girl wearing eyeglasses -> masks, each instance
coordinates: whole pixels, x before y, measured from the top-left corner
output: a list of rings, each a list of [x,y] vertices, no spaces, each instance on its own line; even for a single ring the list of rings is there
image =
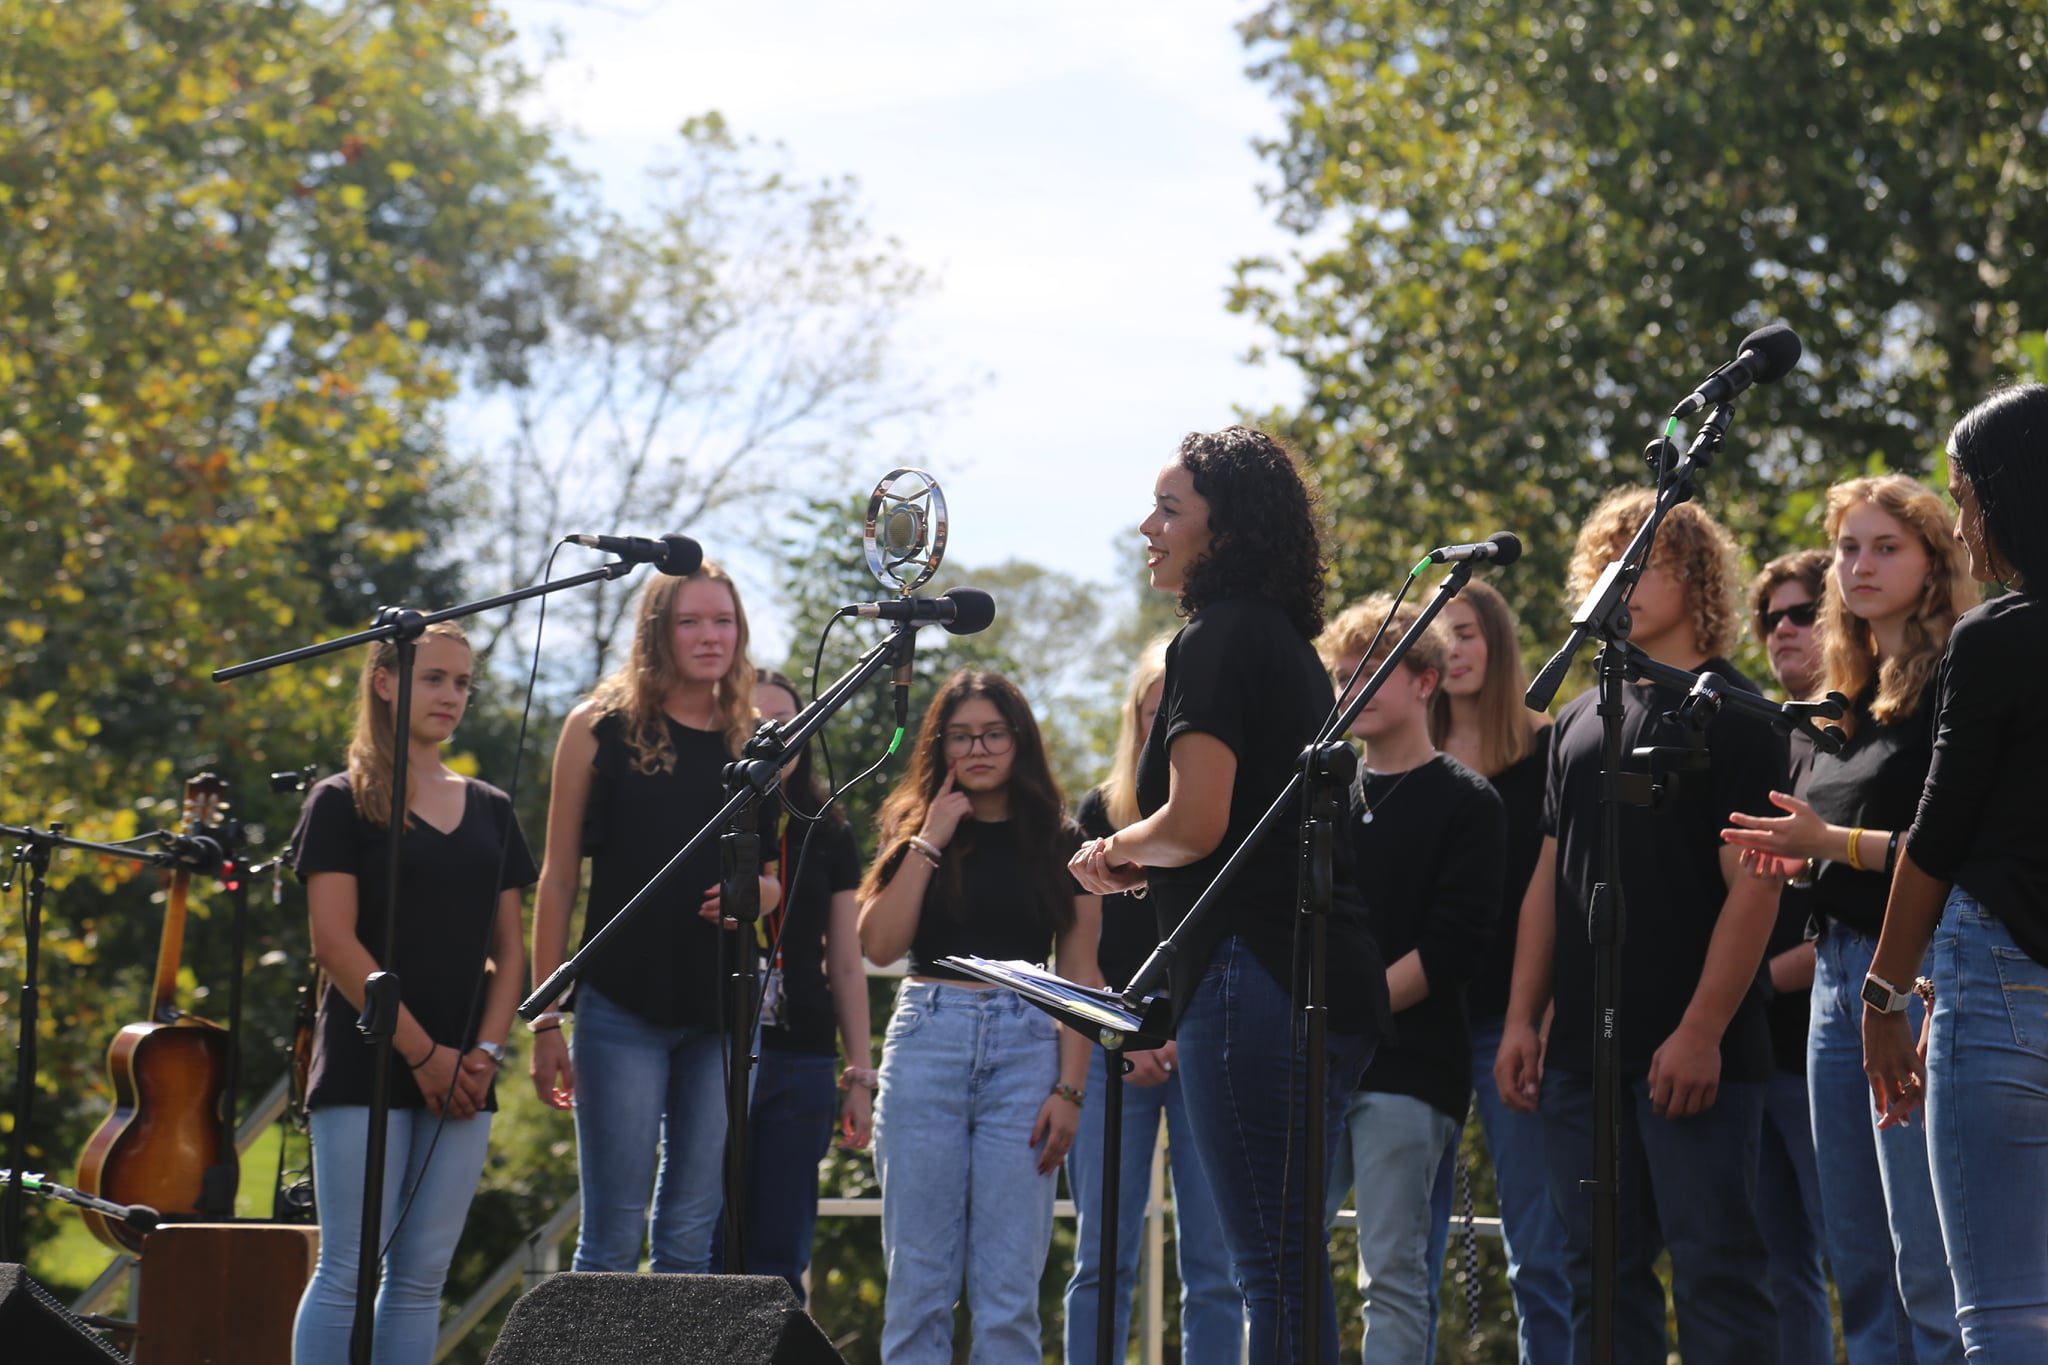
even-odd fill
[[[925,713],[909,768],[881,809],[879,855],[860,888],[859,935],[866,957],[883,966],[909,956],[909,971],[885,1035],[875,1119],[875,1144],[887,1281],[882,1356],[894,1365],[945,1365],[952,1360],[953,1307],[963,1290],[973,1323],[976,1362],[1041,1362],[1038,1288],[1049,1246],[1057,1170],[1073,1143],[1086,1093],[1090,1043],[1008,991],[966,978],[941,962],[949,954],[1041,962],[1055,945],[1060,973],[1081,984],[1101,985],[1096,962],[1100,899],[1082,892],[1066,868],[1080,835],[1063,817],[1062,797],[1030,708],[1014,684],[996,673],[961,670],[948,679]]]
[[[1849,1360],[1893,1359],[1900,1334],[1909,1332],[1918,1361],[1962,1360],[1952,1280],[1941,1258],[1927,1253],[1941,1239],[1923,1128],[1876,1129],[1863,1069],[1861,989],[1877,946],[1890,880],[1933,756],[1935,672],[1956,618],[1976,600],[1963,547],[1950,535],[1946,511],[1933,491],[1903,474],[1839,482],[1826,495],[1825,525],[1835,552],[1816,623],[1823,664],[1822,689],[1850,697],[1853,709],[1840,722],[1849,739],[1840,753],[1815,752],[1796,795],[1772,793],[1782,817],[1731,814],[1726,841],[1777,859],[1772,870],[1789,873],[1807,859],[1816,866],[1809,902],[1820,928],[1811,996],[1807,1077],[1827,1249],[1841,1301]],[[1922,1006],[1913,1001],[1911,1023],[1917,1030]]]

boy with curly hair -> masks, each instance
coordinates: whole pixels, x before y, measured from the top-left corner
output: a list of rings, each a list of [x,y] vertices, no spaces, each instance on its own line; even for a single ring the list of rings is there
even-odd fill
[[[1767,725],[1724,711],[1707,730],[1710,770],[1684,772],[1657,809],[1622,805],[1618,855],[1627,914],[1619,962],[1618,1038],[1623,1081],[1616,1354],[1622,1361],[1665,1360],[1665,1299],[1653,1267],[1660,1249],[1669,1248],[1678,1332],[1686,1359],[1765,1363],[1779,1356],[1766,1253],[1753,1210],[1763,1106],[1773,1058],[1755,978],[1777,908],[1778,887],[1746,871],[1719,835],[1729,812],[1770,813],[1769,791],[1782,783],[1782,747]],[[1511,997],[1494,1075],[1504,1103],[1542,1117],[1552,1197],[1566,1228],[1576,1362],[1591,1357],[1593,1205],[1581,1183],[1594,1174],[1594,954],[1585,929],[1587,905],[1602,872],[1601,729],[1596,688],[1565,705],[1557,721],[1546,788],[1543,849],[1522,906]],[[1725,529],[1690,501],[1671,510],[1630,601],[1633,646],[1657,661],[1752,687],[1725,657],[1742,625],[1734,544]],[[1605,497],[1581,529],[1570,567],[1570,593],[1580,599],[1650,511],[1652,492],[1626,489]],[[1683,694],[1652,683],[1625,685],[1622,751],[1686,743],[1672,712]]]

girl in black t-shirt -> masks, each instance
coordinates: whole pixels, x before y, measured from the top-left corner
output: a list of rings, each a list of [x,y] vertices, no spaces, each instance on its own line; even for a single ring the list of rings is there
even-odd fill
[[[1939,664],[1933,760],[1891,886],[1879,943],[1863,988],[1863,1062],[1885,1130],[1904,1124],[1925,1097],[1926,1144],[1964,1349],[1971,1361],[1992,1365],[2048,1359],[2048,1234],[2038,1193],[2048,1185],[2048,1052],[2043,1049],[2042,1000],[2048,1000],[2048,843],[2042,833],[2040,782],[2048,766],[2048,613],[2039,591],[2048,580],[2048,387],[2029,383],[1996,393],[1960,420],[1949,441],[1949,490],[1959,508],[1954,531],[1967,550],[1972,577],[2010,590],[1958,619]],[[1924,956],[1933,1001],[1916,1050],[1905,1007]],[[1936,1255],[1933,1246],[1906,1245],[1901,1257]]]
[[[1236,1362],[1242,1354],[1243,1301],[1233,1282],[1211,1185],[1201,1166],[1179,1076],[1177,1043],[1127,1054],[1131,1066],[1123,1093],[1114,1341],[1125,1342],[1156,1144],[1162,1123],[1167,1131],[1181,1293],[1181,1351],[1186,1365]],[[1102,1216],[1104,1116],[1098,1107],[1084,1110],[1081,1131],[1067,1162],[1067,1180],[1077,1211],[1074,1270],[1065,1291],[1065,1359],[1073,1365],[1095,1360],[1102,1272],[1098,1219]],[[1166,638],[1148,644],[1128,682],[1109,776],[1081,799],[1075,819],[1084,837],[1106,837],[1138,820],[1137,763],[1163,697]],[[1159,939],[1157,923],[1148,900],[1128,892],[1103,896],[1099,965],[1113,988],[1129,982]],[[1092,1047],[1088,1089],[1099,1092],[1105,1077],[1105,1052]]]
[[[857,842],[842,809],[835,804],[810,826],[793,817],[784,820],[776,864],[792,879],[782,909],[764,914],[759,924],[761,948],[773,952],[767,967],[759,1060],[751,1112],[745,1242],[748,1273],[783,1275],[802,1300],[818,1210],[818,1168],[832,1141],[835,1113],[847,1148],[864,1149],[870,1140],[876,1074],[871,1056],[867,979],[857,932],[857,890],[862,871]],[[786,810],[816,814],[825,803],[808,745],[785,767],[781,787]],[[796,685],[780,673],[762,671],[754,695],[763,721],[785,721],[801,710]],[[848,1063],[836,1083],[835,1024]]]
[[[1565,1360],[1570,1350],[1570,1287],[1564,1272],[1564,1231],[1549,1196],[1541,1121],[1504,1105],[1491,1078],[1507,1008],[1521,904],[1542,849],[1542,805],[1551,729],[1546,718],[1529,710],[1522,700],[1527,686],[1515,613],[1491,583],[1474,579],[1446,606],[1439,619],[1449,638],[1442,683],[1431,699],[1431,735],[1438,748],[1489,780],[1503,802],[1507,830],[1501,909],[1466,990],[1466,1017],[1470,1029],[1473,1102],[1493,1165],[1523,1361]],[[1448,1190],[1434,1212],[1448,1213]],[[1431,1269],[1441,1272],[1442,1256],[1436,1256]]]
[[[574,1039],[565,1047],[559,1012],[536,1018],[531,1076],[544,1103],[574,1109],[583,1200],[575,1270],[632,1272],[647,1241],[657,1273],[700,1273],[709,1268],[713,1231],[724,1203],[721,1178],[726,1131],[718,843],[713,839],[663,881],[660,891],[589,960],[574,990]],[[725,803],[722,767],[737,755],[756,725],[746,617],[735,583],[719,566],[707,561],[694,575],[653,577],[638,599],[630,655],[568,717],[555,755],[544,860],[534,919],[534,980],[544,980],[563,960],[584,857],[592,861],[583,939],[587,943]],[[777,881],[764,875],[760,905],[767,911],[780,901]],[[763,803],[764,850],[773,843],[773,803]]]
[[[521,960],[521,891],[535,879],[532,861],[504,793],[452,771],[440,755],[468,703],[473,657],[463,632],[451,623],[437,623],[417,642],[407,734],[409,770],[400,853],[400,899],[392,961],[380,963],[388,919],[397,646],[385,642],[369,651],[362,673],[347,772],[319,782],[308,795],[293,842],[296,871],[307,884],[314,956],[327,976],[313,1048],[308,1094],[322,1237],[316,1269],[299,1306],[293,1358],[300,1365],[348,1360],[356,1287],[372,1073],[371,1054],[354,1028],[367,976],[387,967],[399,977],[402,1005],[393,1044],[383,1230],[387,1254],[375,1316],[373,1357],[393,1365],[430,1360],[437,1335],[440,1291],[482,1170],[496,1097],[493,1082],[518,996]]]
[[[1732,814],[1724,839],[1752,853],[1792,860],[1783,870],[1816,866],[1807,903],[1817,925],[1806,1078],[1827,1249],[1841,1299],[1843,1330],[1852,1359],[1890,1351],[1902,1307],[1922,1360],[1960,1358],[1953,1283],[1943,1263],[1920,1252],[1940,1236],[1924,1131],[1918,1126],[1876,1131],[1866,1105],[1861,1042],[1862,986],[1877,944],[1888,880],[1932,758],[1932,676],[1955,621],[1975,598],[1964,556],[1935,493],[1907,475],[1839,482],[1827,491],[1824,524],[1834,550],[1815,629],[1824,664],[1820,691],[1844,694],[1853,706],[1840,723],[1849,738],[1840,753],[1815,752],[1804,766],[1797,795],[1772,793],[1781,817]]]
[[[1057,1169],[1072,1145],[1085,1095],[1090,1044],[1010,992],[966,978],[940,960],[949,954],[1042,961],[1056,942],[1059,971],[1077,983],[1101,985],[1095,959],[1100,902],[1077,888],[1065,865],[1076,843],[1031,710],[1016,686],[995,673],[959,670],[946,681],[924,715],[908,770],[883,805],[878,858],[860,888],[859,933],[867,957],[884,966],[908,955],[911,965],[885,1036],[874,1124],[888,1288],[881,1354],[893,1365],[944,1365],[952,1360],[952,1311],[964,1280],[977,1360],[1040,1361],[1038,1287],[1049,1245]]]
[[[1073,864],[1084,887],[1105,894],[1147,887],[1163,932],[1173,929],[1289,780],[1331,709],[1333,689],[1311,642],[1322,627],[1324,561],[1311,498],[1290,451],[1264,432],[1235,427],[1187,436],[1155,481],[1152,511],[1141,524],[1153,588],[1175,594],[1189,621],[1169,645],[1162,705],[1141,758],[1138,779],[1140,821],[1084,845]],[[1325,1113],[1305,1123],[1306,1050],[1294,1042],[1296,840],[1283,831],[1244,856],[1242,869],[1183,948],[1171,982],[1184,1091],[1204,1169],[1210,1171],[1236,1278],[1246,1297],[1254,1359],[1291,1361],[1306,1355],[1301,1292],[1303,1259],[1328,1282],[1319,1210],[1307,1211],[1299,1172],[1307,1132],[1332,1152],[1344,1108],[1371,1053],[1375,1026],[1386,1017],[1385,974],[1356,905],[1340,901],[1328,917],[1329,1038]],[[1327,1360],[1336,1359],[1336,1314],[1326,1286],[1318,1334]]]

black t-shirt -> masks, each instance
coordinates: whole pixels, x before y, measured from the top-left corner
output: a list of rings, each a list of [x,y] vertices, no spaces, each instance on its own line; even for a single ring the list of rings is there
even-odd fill
[[[1870,714],[1867,699],[1857,704],[1851,736],[1840,753],[1812,752],[1799,792],[1823,820],[1839,826],[1890,831],[1904,830],[1911,825],[1932,758],[1934,697],[1931,685],[1911,714],[1890,724],[1879,724]],[[1865,838],[1860,845],[1866,870],[1854,870],[1845,862],[1822,861],[1811,889],[1811,909],[1823,922],[1834,921],[1874,938],[1882,928],[1890,881],[1884,870],[1884,840]]]
[[[1427,997],[1392,1017],[1392,1030],[1380,1042],[1359,1086],[1363,1091],[1414,1096],[1462,1122],[1471,1090],[1471,1044],[1464,1011],[1464,985],[1478,960],[1500,908],[1506,835],[1504,805],[1489,782],[1448,755],[1440,754],[1416,768],[1393,774],[1361,772],[1362,800],[1354,803],[1346,822],[1374,940],[1389,965],[1416,951],[1430,988]]]
[[[665,717],[675,758],[669,772],[642,773],[636,766],[621,714],[600,716],[593,728],[597,744],[581,849],[592,862],[582,942],[587,943],[721,809],[727,799],[721,772],[729,759],[724,733],[691,728]],[[657,1026],[721,1028],[722,940],[729,933],[699,916],[704,892],[721,881],[721,850],[715,835],[663,881],[650,903],[641,907],[586,963],[581,976],[609,1000]],[[778,807],[771,801],[759,804],[763,865],[773,859]]]
[[[506,794],[484,783],[468,780],[462,817],[447,833],[415,815],[400,840],[400,893],[405,911],[398,917],[392,960],[378,965],[398,975],[403,1004],[432,1039],[461,1053],[474,1046],[485,992],[480,981],[500,891],[533,884],[538,873]],[[356,937],[375,959],[383,953],[388,895],[388,828],[368,823],[358,814],[346,772],[322,780],[310,789],[292,840],[294,870],[303,881],[318,873],[350,874],[357,880]],[[321,1001],[309,1072],[308,1107],[370,1104],[373,1053],[355,1027],[358,1012],[331,982]],[[394,1057],[387,1094],[392,1107],[420,1108],[424,1101],[404,1061]],[[497,1108],[494,1086],[485,1107]]]
[[[1810,886],[1787,884],[1780,892],[1779,909],[1759,972],[1759,986],[1764,996],[1768,1030],[1776,1068],[1783,1073],[1804,1076],[1807,1043],[1810,1026],[1810,989],[1779,992],[1769,985],[1769,962],[1809,938],[1813,917]],[[1787,781],[1792,791],[1800,790],[1815,751],[1810,739],[1804,733],[1794,732],[1779,737],[1787,764]]]
[[[2043,836],[2041,784],[2048,763],[2048,605],[2030,591],[1999,597],[1963,614],[1952,633],[1936,678],[1939,701],[1932,762],[1909,838],[1909,853],[1922,871],[1963,888],[2000,919],[2030,957],[2048,966],[2048,837]]]
[[[1063,912],[1045,904],[1012,820],[988,822],[965,818],[942,853],[942,865],[931,872],[910,952],[910,974],[945,980],[976,980],[937,961],[947,955],[972,955],[992,959],[1046,963],[1055,939],[1055,913],[1071,912],[1071,897],[1085,894],[1065,867],[1080,842],[1079,830],[1069,823],[1062,824],[1056,852],[1060,884],[1070,900]],[[958,895],[948,890],[957,869]]]
[[[863,866],[851,826],[828,818],[810,827],[808,850],[803,849],[806,827],[794,821],[785,822],[778,861],[784,879],[796,876],[801,852],[801,880],[784,891],[788,919],[781,931],[779,982],[782,1024],[763,1024],[762,1046],[782,1050],[837,1056],[836,1019],[824,955],[833,896],[858,888]],[[773,942],[780,911],[762,917],[767,941]]]
[[[1518,935],[1520,907],[1540,854],[1544,835],[1543,805],[1552,730],[1547,724],[1533,735],[1530,752],[1489,780],[1504,806],[1506,836],[1504,872],[1501,891],[1501,908],[1466,990],[1466,1014],[1473,1023],[1499,1021],[1506,1013],[1511,989],[1513,961]]]
[[[1333,688],[1319,658],[1277,605],[1255,597],[1220,600],[1201,609],[1168,644],[1161,706],[1139,761],[1138,807],[1148,817],[1166,803],[1170,788],[1169,746],[1184,733],[1204,732],[1231,748],[1237,762],[1226,835],[1211,854],[1187,866],[1147,870],[1157,929],[1162,937],[1174,929],[1298,769],[1299,758],[1332,708]],[[1251,854],[1172,965],[1171,989],[1177,1019],[1224,936],[1237,935],[1276,981],[1291,984],[1296,911],[1298,822],[1289,815]],[[1331,1027],[1363,1033],[1385,1016],[1384,968],[1372,944],[1355,888],[1345,887],[1329,917],[1327,973]]]
[[[1776,814],[1767,793],[1783,785],[1782,748],[1766,723],[1724,709],[1706,731],[1709,771],[1684,773],[1660,809],[1620,806],[1621,883],[1626,893],[1626,938],[1620,950],[1619,1037],[1624,1075],[1645,1076],[1653,1054],[1678,1025],[1696,989],[1727,889],[1720,868],[1721,832],[1731,811]],[[1594,961],[1584,922],[1591,889],[1602,877],[1600,778],[1602,746],[1596,688],[1569,702],[1556,722],[1545,808],[1545,830],[1559,838],[1553,980],[1556,1015],[1549,1037],[1548,1063],[1568,1071],[1591,1073],[1595,1032]],[[1624,686],[1623,749],[1625,770],[1642,771],[1632,752],[1639,746],[1685,746],[1686,727],[1669,717],[1684,695],[1648,682]],[[1729,1081],[1767,1080],[1773,1067],[1759,992],[1753,986],[1731,1019],[1722,1038],[1722,1079]],[[1702,666],[1734,686],[1755,689],[1730,663],[1716,658]]]
[[[1112,988],[1120,988],[1129,981],[1157,945],[1159,936],[1156,918],[1147,900],[1125,892],[1102,896],[1101,929],[1097,958],[1105,980]],[[1101,787],[1090,790],[1079,803],[1075,820],[1084,838],[1103,838],[1116,832]]]

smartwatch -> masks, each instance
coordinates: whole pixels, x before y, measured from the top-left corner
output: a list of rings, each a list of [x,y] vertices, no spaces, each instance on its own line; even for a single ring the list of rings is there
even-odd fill
[[[1867,974],[1861,989],[1861,995],[1865,1004],[1881,1013],[1891,1014],[1903,1010],[1911,997],[1911,993],[1899,991],[1881,977],[1872,973]]]

